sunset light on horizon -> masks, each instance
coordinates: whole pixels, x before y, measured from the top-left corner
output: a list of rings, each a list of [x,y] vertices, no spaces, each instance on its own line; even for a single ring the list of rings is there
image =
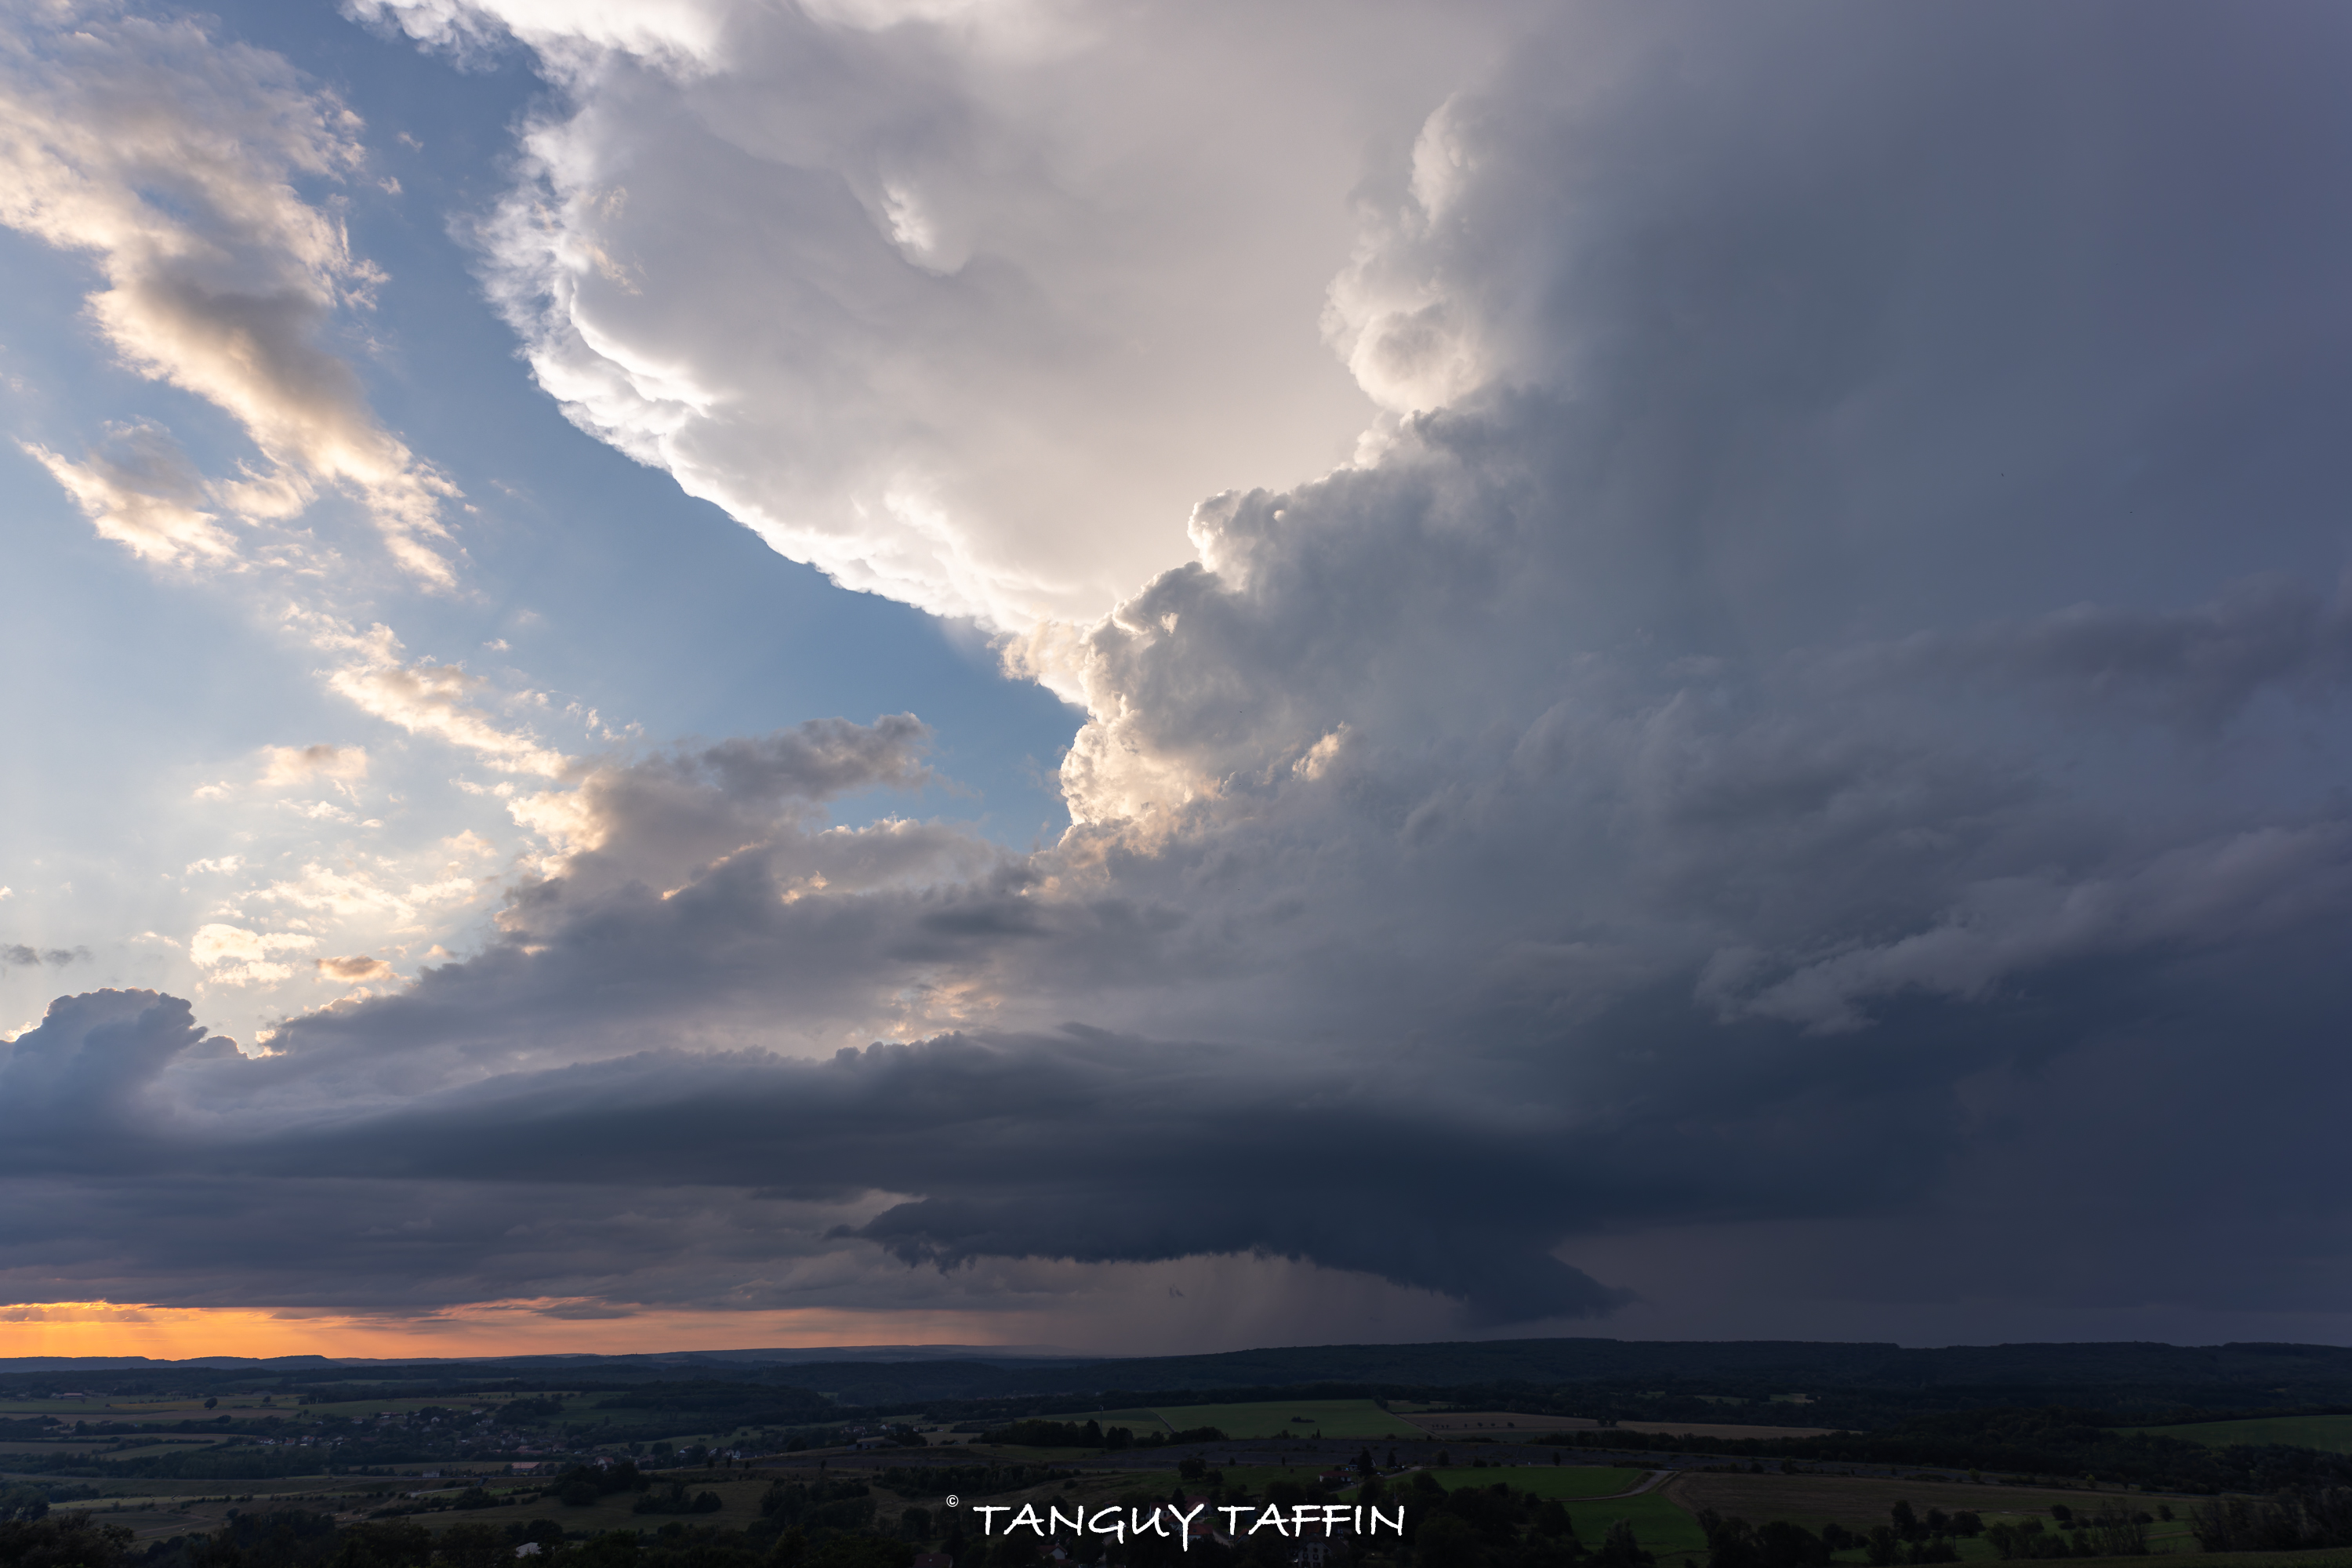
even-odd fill
[[[932,1313],[897,1316],[823,1311],[727,1313],[660,1311],[564,1316],[591,1304],[551,1300],[515,1300],[464,1305],[406,1319],[239,1308],[190,1308],[77,1301],[0,1305],[0,1358],[129,1357],[176,1360],[212,1356],[268,1357],[299,1355],[381,1359],[569,1354],[605,1355],[755,1348],[794,1349],[872,1343],[975,1345],[1002,1324]]]

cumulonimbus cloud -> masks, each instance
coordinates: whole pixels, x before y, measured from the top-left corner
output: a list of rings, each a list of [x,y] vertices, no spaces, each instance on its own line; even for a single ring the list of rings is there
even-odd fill
[[[906,717],[576,765],[514,806],[560,849],[507,899],[483,947],[398,991],[289,1021],[265,1061],[151,1064],[123,1156],[245,1194],[329,1177],[382,1205],[452,1183],[505,1226],[522,1205],[704,1289],[826,1266],[964,1278],[1009,1257],[1107,1263],[1264,1252],[1448,1296],[1487,1322],[1609,1311],[1662,1259],[1686,1247],[1721,1263],[1706,1291],[1838,1277],[1859,1301],[1984,1289],[2009,1219],[2090,1269],[2057,1292],[2084,1306],[2229,1304],[2100,1215],[2132,1183],[2172,1181],[2147,1127],[2209,1128],[2323,1239],[2352,1220],[2292,1148],[2341,1097],[2342,940],[2352,932],[2336,508],[2352,458],[2315,409],[2352,408],[2346,295],[2352,220],[2306,196],[2352,140],[2334,14],[2277,12],[2260,28],[2169,5],[1739,12],[1675,5],[1573,15],[1407,127],[1322,321],[1395,417],[1353,463],[1315,479],[1222,492],[1192,512],[1188,561],[1027,645],[1088,710],[1062,776],[1077,826],[1060,843],[1020,853],[938,821],[827,825],[825,799],[922,782],[922,725]],[[705,420],[793,411],[772,386],[772,344],[724,355],[733,291],[684,289],[626,167],[656,167],[641,108],[735,89],[688,32],[656,48],[614,11],[560,63],[574,102],[542,135],[541,230],[579,288],[525,322],[551,388],[597,367],[563,333],[612,325],[610,430],[691,473]],[[626,1292],[626,1269],[562,1246],[501,1273],[490,1223],[446,1248],[452,1290]],[[2181,1192],[2197,1246],[2258,1266],[2271,1306],[2321,1309],[2342,1274],[2240,1241],[2245,1202]],[[938,539],[887,520],[838,536],[844,562],[915,551],[895,592],[967,610]],[[839,191],[838,242],[891,247],[917,273],[950,255],[909,237]],[[1945,1260],[1876,1244],[1902,1230],[1971,1247],[1974,1286]],[[695,368],[664,389],[638,374],[665,342]],[[651,1201],[699,1219],[628,1237]],[[285,899],[351,894],[323,866]],[[740,174],[833,169],[816,149]],[[680,12],[731,38],[732,9]]]

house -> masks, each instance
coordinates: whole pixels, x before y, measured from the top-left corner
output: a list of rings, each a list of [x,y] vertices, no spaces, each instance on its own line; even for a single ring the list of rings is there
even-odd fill
[[[1300,1541],[1291,1555],[1291,1561],[1298,1568],[1336,1568],[1349,1561],[1352,1553],[1352,1536],[1342,1528],[1328,1538],[1310,1536]]]
[[[1201,1494],[1187,1494],[1182,1508],[1188,1513],[1199,1510],[1184,1526],[1185,1546],[1188,1550],[1192,1543],[1212,1542],[1230,1547],[1234,1539],[1213,1529],[1211,1521],[1218,1517],[1207,1496]]]

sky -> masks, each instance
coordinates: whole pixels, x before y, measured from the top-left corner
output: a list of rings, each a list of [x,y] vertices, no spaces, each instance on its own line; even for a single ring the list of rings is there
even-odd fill
[[[0,1355],[572,1352],[953,1342],[1150,1355],[1277,1344],[1504,1337],[2352,1342],[2352,1210],[2336,1152],[2352,1096],[2352,15],[2326,5],[1308,0],[242,0],[203,12],[124,0],[7,0],[0,26],[0,656],[13,673],[0,799]]]

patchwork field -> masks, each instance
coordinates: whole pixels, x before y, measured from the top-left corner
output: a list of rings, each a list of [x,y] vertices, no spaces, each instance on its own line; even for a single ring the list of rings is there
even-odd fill
[[[1748,1438],[1791,1438],[1825,1435],[1835,1429],[1812,1426],[1769,1426],[1748,1424],[1715,1424],[1683,1422],[1658,1422],[1628,1420],[1619,1423],[1621,1429],[1643,1433],[1734,1439]]]
[[[1634,1496],[1603,1500],[1566,1502],[1578,1538],[1588,1549],[1598,1546],[1616,1521],[1622,1519],[1631,1523],[1637,1543],[1658,1556],[1661,1568],[1674,1568],[1685,1555],[1703,1561],[1707,1553],[1704,1534],[1694,1516],[1655,1491]]]
[[[1513,1433],[1538,1434],[1552,1431],[1598,1429],[1599,1423],[1591,1418],[1502,1412],[1449,1412],[1413,1414],[1404,1418],[1431,1436],[1506,1435]]]
[[[1148,1431],[1171,1431],[1159,1411],[1140,1408],[1126,1408],[1115,1410],[1088,1410],[1045,1415],[1043,1419],[1076,1424],[1094,1420],[1106,1429],[1115,1426],[1127,1426],[1139,1436]]]
[[[1998,1518],[2032,1514],[2045,1517],[2053,1503],[2086,1512],[2123,1500],[2150,1511],[2162,1499],[2136,1495],[2127,1500],[2115,1491],[2095,1492],[1886,1479],[1829,1476],[1722,1474],[1685,1470],[1662,1486],[1662,1493],[1693,1510],[1708,1508],[1757,1523],[1778,1518],[1817,1531],[1831,1521],[1858,1531],[1887,1521],[1893,1502],[1908,1500],[1916,1510],[1975,1510],[1990,1522]],[[2177,1510],[2186,1512],[2187,1501],[2175,1500]]]
[[[1318,1433],[1326,1438],[1415,1438],[1427,1436],[1420,1427],[1382,1409],[1370,1399],[1353,1400],[1268,1402],[1158,1407],[1156,1413],[1173,1431],[1213,1426],[1232,1437],[1309,1436]]]
[[[2168,1505],[2179,1517],[2147,1526],[2151,1552],[2167,1555],[2167,1568],[2176,1568],[2172,1554],[2194,1552],[2196,1544],[2186,1517],[2189,1500],[2122,1494],[1867,1478],[1718,1474],[1692,1471],[1676,1476],[1659,1489],[1662,1495],[1694,1513],[1706,1508],[1755,1523],[1781,1519],[1817,1531],[1832,1521],[1858,1531],[1887,1522],[1892,1504],[1900,1498],[1919,1510],[1975,1510],[1988,1524],[2032,1517],[2048,1521],[2050,1506],[2060,1503],[2084,1514],[2125,1500],[2139,1512]],[[1963,1539],[1956,1543],[1964,1562],[1993,1561],[1998,1555],[1988,1541]]]
[[[1815,1530],[1832,1521],[1857,1531],[1885,1522],[1893,1501],[1902,1498],[1918,1510],[1974,1510],[1989,1521],[2047,1515],[2053,1502],[2084,1512],[2126,1499],[2118,1493],[1868,1478],[1685,1471],[1650,1490],[1627,1496],[1652,1473],[1636,1468],[1567,1465],[1450,1467],[1432,1473],[1448,1490],[1501,1484],[1562,1502],[1587,1548],[1597,1546],[1615,1521],[1624,1520],[1663,1568],[1705,1562],[1706,1549],[1694,1513],[1707,1507],[1756,1522],[1782,1518]],[[434,1482],[298,1479],[265,1483],[148,1483],[134,1493],[68,1504],[130,1526],[141,1540],[215,1529],[229,1508],[277,1499],[355,1519]],[[665,1473],[692,1492],[715,1491],[723,1502],[717,1513],[680,1516],[634,1513],[635,1494],[623,1494],[578,1509],[537,1494],[493,1508],[412,1515],[436,1533],[460,1523],[509,1524],[548,1519],[578,1534],[617,1530],[653,1531],[674,1520],[733,1529],[753,1522],[769,1475],[682,1470]],[[1173,1470],[1098,1469],[986,1498],[989,1502],[1087,1504],[1164,1497],[1178,1485]],[[2196,1552],[2184,1519],[2151,1525],[2149,1534],[2163,1568],[2352,1568],[2352,1551],[2209,1556]],[[1223,1481],[1260,1494],[1272,1480],[1307,1480],[1327,1462],[1318,1458],[1294,1466],[1224,1466]],[[1185,1408],[1182,1425],[1216,1423],[1198,1411],[1251,1411],[1292,1415],[1360,1413],[1358,1401]],[[908,1507],[940,1508],[939,1497],[899,1498],[877,1488],[877,1524],[888,1532]],[[2189,1500],[2132,1494],[2129,1503],[2150,1510],[2168,1504],[2185,1516]],[[1961,1542],[1964,1561],[1989,1563],[1994,1556],[1988,1542]],[[1859,1556],[1842,1552],[1838,1568],[1855,1568]],[[836,1477],[858,1473],[862,1466],[835,1464]],[[458,1487],[443,1483],[437,1493],[451,1496]],[[529,1482],[492,1489],[530,1490]]]
[[[1637,1468],[1595,1466],[1544,1466],[1454,1468],[1430,1471],[1433,1478],[1450,1491],[1466,1487],[1475,1488],[1506,1482],[1516,1491],[1564,1501],[1606,1498],[1631,1491],[1646,1479],[1651,1472]]]
[[[588,1506],[573,1507],[540,1494],[517,1502],[484,1509],[444,1511],[415,1516],[416,1521],[437,1532],[459,1523],[480,1522],[499,1526],[551,1519],[571,1531],[596,1532],[616,1529],[654,1530],[676,1519],[698,1527],[711,1525],[739,1530],[761,1519],[758,1504],[772,1478],[721,1479],[696,1471],[664,1472],[661,1481],[679,1480],[690,1495],[711,1491],[721,1499],[721,1510],[713,1513],[681,1515],[634,1513],[634,1507],[643,1493],[619,1492]],[[898,1509],[898,1500],[877,1490],[877,1502],[884,1508]]]
[[[2200,1423],[2134,1429],[2218,1447],[2234,1445],[2288,1445],[2352,1454],[2352,1415],[2320,1415]]]

